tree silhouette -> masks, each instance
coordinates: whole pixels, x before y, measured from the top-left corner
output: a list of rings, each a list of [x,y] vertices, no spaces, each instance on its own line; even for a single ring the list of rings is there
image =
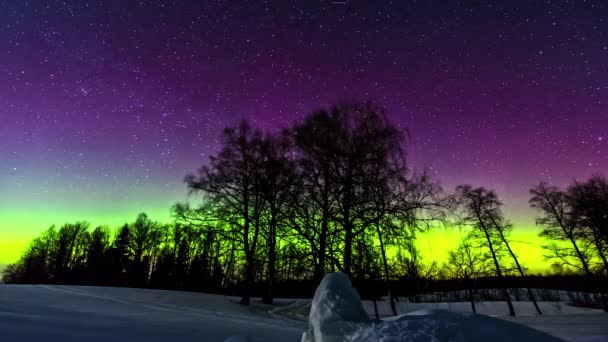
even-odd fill
[[[267,278],[267,292],[264,298],[264,302],[271,305],[273,301],[273,286],[276,275],[277,243],[278,229],[285,225],[288,213],[287,203],[291,195],[294,180],[296,176],[294,170],[294,163],[289,157],[289,153],[291,149],[291,142],[287,131],[279,135],[268,135],[261,141],[261,154],[262,158],[261,167],[261,189],[265,204],[265,209],[263,212],[263,218],[265,222],[263,231],[265,236],[268,255]]]
[[[481,246],[478,245],[473,234],[467,234],[461,241],[456,249],[448,252],[448,259],[443,269],[448,273],[448,278],[463,279],[466,283],[469,298],[471,305],[472,311],[476,313],[475,299],[473,281],[476,278],[482,277],[491,274],[492,265],[488,262],[489,260],[483,254]]]
[[[217,157],[211,158],[211,165],[201,168],[196,175],[191,174],[185,177],[185,181],[192,192],[203,192],[206,200],[216,206],[216,210],[221,213],[219,219],[240,230],[242,246],[246,261],[245,270],[245,284],[243,288],[242,304],[248,305],[250,301],[250,290],[254,283],[255,271],[255,255],[260,233],[262,213],[264,202],[260,173],[262,160],[260,150],[262,137],[260,131],[252,129],[247,121],[243,120],[237,128],[227,128],[224,132],[221,151]]]
[[[301,190],[293,193],[291,200],[291,209],[290,222],[292,226],[309,246],[313,264],[313,278],[316,282],[320,282],[326,270],[328,251],[328,241],[330,234],[334,234],[335,225],[332,224],[337,205],[336,193],[337,181],[333,164],[339,153],[336,145],[339,128],[338,122],[324,109],[308,116],[294,128],[294,137],[297,157],[298,177],[298,184],[294,187]]]
[[[125,223],[118,231],[114,240],[113,245],[108,252],[110,260],[109,262],[110,272],[114,281],[114,285],[126,285],[128,282],[125,275],[130,265],[132,254],[130,249],[131,241],[131,235],[129,225]]]
[[[568,188],[567,192],[572,211],[572,215],[577,225],[586,231],[586,238],[594,244],[597,253],[603,264],[603,271],[608,273],[608,261],[606,249],[608,248],[608,180],[603,176],[598,174],[593,176],[588,180],[584,182],[576,182]]]
[[[111,276],[110,271],[110,266],[108,265],[107,258],[110,246],[110,232],[108,228],[100,226],[95,228],[90,234],[90,239],[88,243],[86,255],[86,270],[85,274],[89,276],[89,282],[94,283],[107,283]]]
[[[151,271],[153,255],[159,244],[161,236],[160,225],[156,222],[152,221],[145,213],[141,213],[130,227],[130,248],[132,252],[132,258],[129,273],[131,285],[140,287],[146,285]]]
[[[531,197],[530,202],[531,206],[539,211],[542,215],[537,219],[537,223],[545,227],[539,235],[552,241],[562,241],[570,243],[573,247],[569,248],[562,245],[558,246],[553,243],[544,248],[551,253],[546,256],[550,259],[556,259],[562,264],[581,268],[587,276],[592,274],[589,265],[589,257],[584,249],[581,248],[580,243],[584,236],[583,230],[578,227],[572,213],[572,208],[569,202],[567,194],[561,191],[556,187],[542,182],[530,190]],[[573,257],[579,261],[580,265],[575,264],[571,260]]]
[[[603,267],[601,273],[603,280],[602,302],[604,311],[608,313],[608,261],[607,257],[608,253],[608,180],[603,175],[597,174],[584,182],[576,182],[568,188],[567,192],[569,201],[572,209],[572,215],[576,225],[582,228],[585,233],[585,239],[595,246],[597,254],[602,262]]]
[[[481,233],[487,244],[486,245],[490,252],[491,257],[494,263],[497,278],[502,278],[504,273],[500,265],[497,246],[502,241],[496,235],[496,226],[493,222],[494,217],[500,215],[497,211],[499,204],[497,197],[493,191],[489,191],[483,188],[474,188],[469,185],[459,185],[456,190],[456,194],[463,210],[463,221]],[[515,312],[507,288],[503,287],[504,298],[507,303],[510,315],[515,317]]]
[[[373,194],[388,189],[387,184],[393,175],[401,170],[392,169],[400,165],[394,161],[404,159],[402,147],[403,137],[400,131],[388,120],[385,109],[370,102],[338,105],[330,110],[329,117],[336,123],[332,125],[338,128],[335,134],[335,150],[337,154],[333,161],[334,178],[337,186],[336,193],[337,201],[335,219],[339,225],[344,243],[344,247],[342,271],[350,275],[352,262],[352,241],[382,219],[383,212],[379,209]]]

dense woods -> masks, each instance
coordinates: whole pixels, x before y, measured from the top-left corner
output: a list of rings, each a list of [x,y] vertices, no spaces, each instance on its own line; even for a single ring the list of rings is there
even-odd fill
[[[513,228],[502,212],[502,204],[494,191],[469,185],[460,185],[452,195],[424,170],[414,170],[407,163],[406,153],[407,133],[391,123],[384,108],[371,102],[342,104],[312,113],[288,129],[273,134],[260,131],[246,121],[225,129],[222,135],[221,150],[199,169],[184,178],[188,191],[203,199],[200,207],[180,202],[172,207],[173,223],[159,223],[142,213],[133,221],[112,231],[109,227],[90,227],[87,222],[67,223],[59,227],[50,227],[31,242],[19,261],[4,269],[3,280],[8,283],[86,284],[161,288],[239,294],[243,304],[249,304],[252,296],[261,296],[266,303],[272,303],[279,289],[284,297],[286,288],[309,295],[326,272],[342,271],[350,275],[365,293],[388,296],[394,310],[394,294],[407,288],[419,293],[432,288],[463,287],[473,299],[473,289],[488,284],[501,288],[511,314],[515,314],[509,293],[509,283],[526,288],[530,300],[537,302],[530,288],[541,284],[537,277],[529,277],[524,262],[512,248],[509,233]],[[605,292],[608,266],[608,179],[598,174],[585,181],[575,182],[565,190],[542,182],[530,190],[530,205],[538,211],[538,223],[547,242],[546,256],[562,274],[579,274],[595,293]],[[424,263],[416,246],[417,235],[431,229],[462,229],[469,232],[454,250],[449,251],[445,264]]]

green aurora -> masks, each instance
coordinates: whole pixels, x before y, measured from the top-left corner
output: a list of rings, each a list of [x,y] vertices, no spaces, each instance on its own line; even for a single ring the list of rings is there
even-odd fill
[[[84,221],[90,222],[92,226],[105,225],[114,229],[125,223],[134,221],[138,213],[146,212],[152,219],[163,222],[170,222],[170,204],[188,197],[182,196],[169,201],[163,200],[148,200],[145,204],[138,201],[128,203],[112,202],[106,202],[100,205],[91,201],[73,201],[66,200],[62,202],[35,203],[31,208],[21,207],[8,208],[0,213],[0,264],[15,262],[27,246],[29,242],[45,229],[52,225],[60,225],[67,222]],[[542,246],[544,242],[542,238],[538,237],[539,227],[535,226],[533,217],[525,217],[514,220],[514,228],[511,234],[514,250],[528,269],[533,273],[545,272],[549,270],[550,262],[544,260]],[[422,253],[423,262],[428,263],[434,261],[441,263],[446,259],[448,250],[456,248],[461,237],[465,232],[455,228],[437,228],[431,231],[418,235],[417,242],[419,248]]]

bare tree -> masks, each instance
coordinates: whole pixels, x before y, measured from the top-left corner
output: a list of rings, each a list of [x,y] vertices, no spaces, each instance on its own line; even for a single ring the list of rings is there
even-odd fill
[[[586,233],[586,237],[596,246],[596,251],[604,266],[604,272],[608,272],[608,261],[606,248],[608,250],[608,179],[600,175],[595,175],[585,182],[576,182],[568,188],[568,199],[572,208],[572,215],[576,225],[582,228]]]
[[[347,104],[334,107],[331,111],[331,118],[337,122],[339,128],[336,144],[338,154],[333,164],[337,185],[337,207],[335,219],[340,226],[344,243],[343,250],[343,272],[350,274],[352,261],[352,243],[355,238],[383,218],[383,210],[379,210],[378,204],[373,195],[388,189],[387,184],[402,170],[394,168],[404,166],[403,141],[403,134],[389,120],[385,109],[370,102]]]
[[[482,251],[482,246],[478,245],[474,236],[470,234],[466,234],[462,239],[457,248],[448,252],[448,258],[444,268],[448,273],[448,277],[452,278],[461,279],[468,277],[473,278],[477,278],[489,275],[491,272],[492,265],[488,263],[489,260],[485,257]]]
[[[492,265],[488,263],[489,259],[484,256],[480,246],[475,243],[475,239],[473,235],[467,234],[461,241],[457,248],[448,252],[448,259],[443,268],[448,272],[448,277],[458,279],[464,279],[468,290],[468,294],[471,305],[472,311],[476,313],[473,279],[491,274]]]
[[[584,230],[586,239],[595,246],[598,255],[603,264],[603,269],[601,273],[603,277],[602,301],[604,311],[608,313],[608,262],[607,258],[608,252],[608,179],[602,175],[597,174],[584,182],[576,182],[568,188],[568,199],[572,208],[572,214],[577,226]]]
[[[542,182],[530,190],[532,197],[529,201],[532,207],[538,210],[541,215],[537,220],[537,224],[541,225],[545,228],[539,235],[552,241],[567,242],[571,244],[571,248],[562,245],[558,246],[554,243],[545,246],[545,249],[550,253],[546,256],[550,259],[556,259],[560,263],[575,267],[583,270],[585,274],[591,275],[592,273],[589,266],[588,257],[585,252],[579,245],[584,233],[577,225],[572,215],[572,208],[568,200],[568,196],[556,187]],[[572,256],[580,261],[580,265],[571,261]]]
[[[264,204],[260,173],[262,160],[260,152],[261,132],[252,129],[247,121],[243,120],[237,128],[228,128],[224,131],[221,151],[217,157],[211,157],[210,166],[203,166],[196,175],[191,174],[186,176],[185,180],[191,192],[203,192],[206,200],[210,201],[218,214],[218,219],[238,229],[246,262],[245,269],[245,281],[241,303],[247,306],[250,302],[250,291],[254,282],[255,272],[255,255],[260,233],[261,223],[261,215]]]
[[[464,223],[471,226],[482,234],[485,239],[487,248],[488,248],[495,267],[495,273],[498,278],[503,278],[503,271],[500,266],[497,248],[497,242],[496,235],[495,226],[492,221],[492,216],[497,215],[496,210],[498,206],[498,199],[493,191],[489,191],[483,188],[473,188],[469,185],[459,185],[456,190],[456,195],[461,205]],[[511,316],[515,316],[515,312],[507,288],[503,286],[503,293]]]
[[[129,270],[129,276],[133,286],[146,286],[151,270],[155,250],[159,244],[161,236],[160,224],[151,220],[145,213],[141,213],[130,227],[130,247],[133,257],[131,261],[131,266]]]
[[[265,303],[272,304],[273,300],[273,286],[276,275],[277,243],[278,229],[284,225],[287,219],[288,212],[287,204],[292,193],[292,188],[295,178],[294,165],[293,161],[289,158],[289,154],[291,147],[291,143],[287,131],[279,135],[269,135],[264,138],[261,144],[261,154],[262,158],[260,175],[261,179],[261,189],[265,203],[265,208],[262,214],[265,221],[263,232],[265,236],[268,254],[267,273],[267,290],[263,299]]]
[[[294,138],[298,177],[298,184],[293,188],[297,190],[292,193],[291,206],[290,224],[310,248],[311,256],[314,268],[313,273],[313,278],[316,282],[320,282],[325,273],[327,261],[329,235],[334,233],[331,222],[335,214],[337,203],[336,193],[337,185],[333,164],[338,156],[338,150],[336,145],[339,128],[339,123],[324,109],[307,116],[303,121],[294,127]]]
[[[522,267],[516,255],[511,247],[509,242],[508,235],[512,227],[510,223],[505,220],[500,210],[501,203],[497,201],[496,203],[497,207],[495,209],[493,214],[489,215],[490,220],[496,232],[497,233],[512,259],[515,263],[516,268],[520,275],[520,276],[525,278],[526,276]],[[532,302],[538,314],[542,316],[542,312],[530,287],[526,286],[529,298]]]

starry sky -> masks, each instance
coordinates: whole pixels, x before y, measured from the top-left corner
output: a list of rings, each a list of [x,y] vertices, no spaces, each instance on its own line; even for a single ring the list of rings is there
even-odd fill
[[[373,99],[387,106],[395,123],[410,130],[409,159],[411,167],[428,167],[449,191],[462,182],[495,188],[506,205],[505,212],[513,222],[520,253],[529,253],[531,267],[543,268],[532,210],[527,206],[528,188],[542,180],[561,185],[608,169],[608,8],[604,1],[348,1],[337,3],[326,1],[53,1],[47,0],[25,1],[0,0],[0,263],[15,261],[27,241],[51,224],[85,219],[95,224],[119,225],[144,211],[157,220],[169,220],[169,204],[188,198],[182,176],[206,162],[217,150],[220,130],[246,117],[265,130],[281,129],[314,109],[345,99]],[[454,232],[439,231],[420,238],[428,261],[440,254],[436,249],[454,242]]]

